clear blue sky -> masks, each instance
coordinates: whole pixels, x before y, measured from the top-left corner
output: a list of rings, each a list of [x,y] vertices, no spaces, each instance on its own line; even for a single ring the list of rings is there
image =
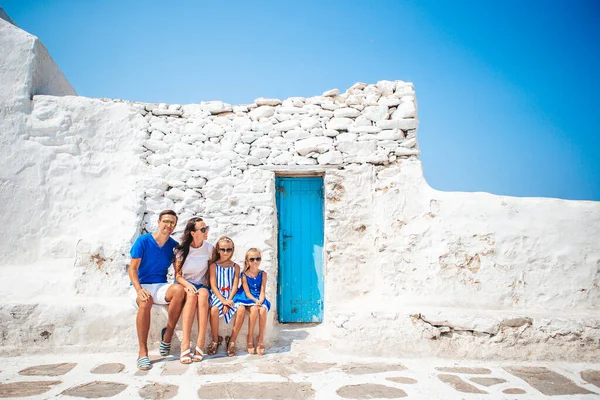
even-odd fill
[[[251,102],[257,97],[313,96],[335,87],[343,91],[357,81],[373,83],[383,79],[415,82],[420,117],[419,138],[425,175],[430,186],[444,191],[484,191],[505,195],[600,200],[600,136],[598,126],[600,103],[600,0],[500,0],[292,1],[238,1],[0,0],[0,5],[21,28],[39,37],[78,93],[83,96],[119,98],[145,102],[194,103],[204,100],[221,100],[234,104]]]

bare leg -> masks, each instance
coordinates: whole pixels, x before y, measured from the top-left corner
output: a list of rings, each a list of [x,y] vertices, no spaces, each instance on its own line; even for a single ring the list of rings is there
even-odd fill
[[[254,343],[253,342],[253,334],[258,317],[259,308],[260,307],[255,305],[250,307],[250,314],[248,322],[248,338],[247,342],[250,344]]]
[[[243,323],[245,315],[245,307],[240,305],[235,313],[235,319],[234,326],[232,332],[231,339],[230,337],[230,342],[235,342],[236,340]]]
[[[197,301],[197,297],[194,293],[186,292],[186,299],[183,307],[182,318],[182,335],[181,352],[189,349],[191,341],[191,329],[193,324]]]
[[[171,342],[175,327],[180,317],[185,299],[185,291],[182,285],[176,284],[171,284],[167,290],[165,298],[168,303],[169,301],[168,314],[168,320],[167,327],[166,331],[164,335],[164,342],[169,343]]]
[[[218,307],[214,306],[213,305],[210,309],[210,324],[211,328],[212,340],[214,342],[218,342],[218,338],[219,318],[219,311]]]
[[[136,324],[139,346],[139,357],[144,357],[148,355],[148,349],[147,345],[148,337],[151,319],[151,311],[153,303],[153,299],[151,297],[145,301],[136,300],[139,308],[138,309],[136,320]]]
[[[264,335],[266,326],[267,318],[267,309],[261,306],[259,309],[259,334],[257,338],[257,353],[260,355],[264,354]]]
[[[197,347],[204,351],[206,333],[208,321],[208,291],[204,289],[199,289],[197,297],[198,298],[197,305],[198,330]]]
[[[247,344],[248,354],[254,354],[255,350],[253,340],[253,334],[254,330],[258,317],[258,308],[260,307],[255,305],[250,307],[250,313],[248,321],[248,327]]]

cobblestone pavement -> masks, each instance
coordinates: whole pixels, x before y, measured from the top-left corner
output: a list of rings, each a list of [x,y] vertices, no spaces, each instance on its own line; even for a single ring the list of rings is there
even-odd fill
[[[178,360],[176,350],[170,357],[158,357],[156,351],[150,353],[154,368],[148,371],[138,371],[135,366],[136,354],[32,354],[18,357],[0,358],[0,398],[64,399],[115,398],[171,399],[344,399],[399,398],[422,399],[600,399],[600,364],[553,363],[543,362],[477,361],[415,358],[389,359],[336,355],[327,350],[325,343],[316,343],[269,349],[264,356],[248,355],[245,350],[239,350],[236,357],[226,357],[222,347],[216,356],[191,365],[182,365]]]

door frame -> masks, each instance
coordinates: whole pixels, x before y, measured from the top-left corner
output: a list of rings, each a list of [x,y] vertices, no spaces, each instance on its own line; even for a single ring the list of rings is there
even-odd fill
[[[279,210],[277,206],[277,178],[322,178],[322,207],[323,234],[322,265],[322,285],[323,289],[322,294],[322,303],[323,321],[325,321],[325,274],[327,259],[325,250],[326,238],[326,232],[325,228],[326,220],[325,216],[326,210],[325,175],[325,171],[305,170],[295,171],[274,171],[273,185],[275,198],[275,225],[274,229],[275,235],[275,252],[277,263],[276,298],[276,315],[275,321],[280,324],[287,324],[287,322],[280,322],[279,313],[280,267],[279,226]],[[315,322],[300,322],[303,324],[309,324]]]

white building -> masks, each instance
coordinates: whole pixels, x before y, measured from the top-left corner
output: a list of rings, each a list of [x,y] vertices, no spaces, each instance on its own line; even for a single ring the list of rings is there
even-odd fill
[[[211,227],[210,241],[225,233],[234,239],[240,264],[248,247],[261,247],[269,279],[267,296],[275,306],[268,327],[270,340],[276,339],[280,321],[321,321],[333,348],[384,355],[428,355],[479,358],[531,358],[592,360],[600,357],[600,204],[596,202],[498,196],[482,193],[446,193],[430,189],[423,177],[417,138],[417,109],[413,85],[402,81],[356,84],[341,94],[335,89],[310,98],[258,99],[248,105],[230,105],[216,100],[187,105],[146,104],[117,100],[78,97],[38,39],[16,27],[0,11],[0,94],[1,220],[6,222],[0,245],[0,342],[3,354],[83,348],[132,349],[137,345],[133,309],[126,295],[128,254],[132,242],[144,229],[152,231],[159,211],[172,208],[180,215],[179,231],[190,216],[202,216]],[[163,312],[156,310],[151,337],[157,340]]]

